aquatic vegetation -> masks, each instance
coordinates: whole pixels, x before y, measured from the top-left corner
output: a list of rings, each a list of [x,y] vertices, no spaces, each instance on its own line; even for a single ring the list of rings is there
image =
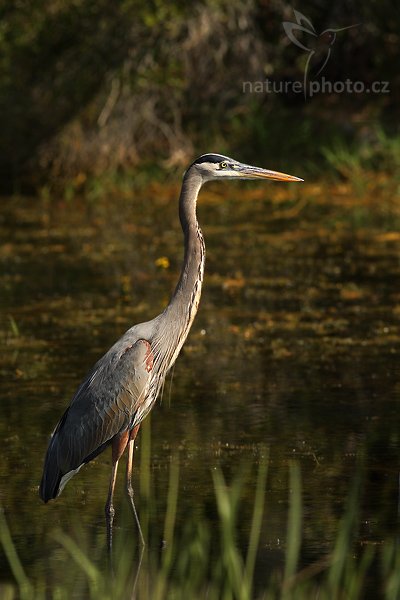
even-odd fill
[[[2,598],[13,598],[17,590],[22,600],[41,598],[93,598],[121,600],[128,598],[146,599],[150,597],[155,600],[198,598],[245,600],[267,598],[345,598],[349,600],[362,599],[371,585],[369,569],[373,561],[381,561],[380,575],[375,578],[374,588],[381,590],[383,599],[395,600],[400,592],[400,550],[394,539],[388,540],[377,546],[371,545],[355,548],[354,534],[360,499],[362,468],[358,471],[331,551],[305,567],[299,567],[304,517],[300,468],[297,462],[291,461],[289,471],[289,501],[284,568],[274,568],[266,563],[264,568],[269,574],[266,584],[260,584],[255,575],[255,561],[262,531],[262,519],[266,500],[268,506],[268,498],[265,494],[269,454],[264,447],[259,465],[253,500],[253,513],[247,546],[247,553],[244,557],[236,542],[237,524],[241,514],[241,503],[249,465],[243,465],[228,485],[220,468],[213,472],[214,489],[220,533],[216,548],[209,547],[212,534],[209,523],[204,519],[196,523],[193,519],[185,523],[183,528],[190,536],[177,537],[175,530],[175,517],[179,500],[178,492],[179,462],[177,456],[171,459],[168,495],[164,525],[163,541],[164,547],[160,550],[149,544],[143,549],[125,542],[111,558],[111,565],[104,557],[100,562],[92,559],[90,547],[82,548],[77,540],[60,529],[53,532],[52,537],[64,552],[63,569],[28,578],[19,559],[3,513],[0,511],[0,541],[10,566],[15,582],[1,585]],[[71,577],[71,560],[75,565],[75,576]]]

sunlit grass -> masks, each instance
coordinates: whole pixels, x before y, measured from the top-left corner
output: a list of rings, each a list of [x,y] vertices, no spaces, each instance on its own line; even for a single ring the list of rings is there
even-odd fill
[[[346,181],[357,196],[371,193],[371,186],[378,185],[380,190],[399,191],[400,137],[397,131],[389,131],[379,123],[370,123],[363,127],[356,128],[351,133],[346,129],[339,128],[335,122],[305,118],[300,121],[290,112],[282,111],[266,128],[264,110],[232,120],[232,139],[237,140],[236,147],[228,147],[224,138],[213,140],[211,148],[208,133],[205,147],[197,146],[205,151],[218,151],[249,163],[294,173],[308,182],[316,183]],[[195,157],[182,155],[184,159],[174,164],[155,158],[151,161],[143,161],[133,167],[127,166],[123,169],[110,169],[94,173],[80,172],[73,177],[48,180],[38,191],[38,195],[49,204],[63,197],[68,203],[77,197],[83,198],[86,204],[94,206],[102,202],[104,198],[118,198],[118,202],[130,201],[133,195],[149,191],[152,198],[161,194],[170,187],[177,196],[174,186],[179,185],[182,175],[189,161]],[[281,136],[286,129],[293,133],[289,136]]]
[[[400,591],[400,549],[395,541],[388,541],[380,546],[368,545],[358,553],[353,546],[353,534],[356,527],[362,478],[360,469],[354,481],[331,553],[304,567],[300,567],[303,519],[301,474],[299,464],[293,461],[289,464],[289,498],[285,562],[282,568],[271,572],[265,587],[256,584],[255,570],[266,501],[266,488],[269,454],[264,448],[259,463],[247,549],[244,556],[240,550],[236,540],[241,514],[241,501],[248,477],[249,465],[244,463],[228,485],[220,467],[212,471],[216,506],[219,524],[216,551],[211,551],[210,540],[215,534],[205,520],[186,523],[186,529],[191,535],[180,537],[175,533],[175,522],[179,499],[179,456],[171,456],[170,472],[163,537],[167,542],[161,553],[148,543],[144,549],[137,548],[135,557],[122,546],[115,549],[110,563],[98,564],[90,555],[90,550],[82,548],[77,541],[60,529],[53,532],[53,538],[71,559],[82,576],[82,583],[78,592],[75,579],[67,567],[61,574],[47,573],[45,582],[41,576],[28,578],[16,551],[4,514],[0,511],[0,540],[15,582],[1,587],[2,599],[19,597],[25,600],[44,598],[65,599],[73,597],[122,600],[129,598],[161,600],[165,598],[180,600],[206,598],[210,600],[290,599],[363,599],[368,583],[368,573],[372,563],[381,578],[382,597],[388,600],[398,599]]]
[[[323,146],[322,153],[328,166],[333,172],[351,183],[355,191],[360,195],[367,193],[370,185],[377,179],[377,174],[385,175],[384,182],[385,187],[396,187],[399,192],[400,146],[400,136],[387,134],[382,127],[375,127],[370,133],[367,139],[358,142],[354,141],[336,140],[332,144]]]

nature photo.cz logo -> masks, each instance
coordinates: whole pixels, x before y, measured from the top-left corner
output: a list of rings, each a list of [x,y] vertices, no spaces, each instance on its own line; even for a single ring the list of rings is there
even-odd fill
[[[318,77],[325,67],[331,55],[333,46],[337,38],[337,33],[359,26],[357,24],[335,29],[329,28],[318,34],[310,20],[301,13],[294,9],[294,13],[296,21],[295,23],[287,21],[283,22],[283,28],[290,41],[304,51],[308,53],[308,56],[304,72],[304,77],[303,82],[305,99],[307,96],[307,87],[309,74],[311,75],[314,65],[316,69],[323,60],[323,63],[315,74],[314,78]],[[299,37],[307,38],[304,44],[296,37],[295,33],[301,33]],[[307,34],[302,36],[301,34]]]
[[[268,80],[251,82],[247,81],[241,83],[243,93],[303,93],[305,99],[319,93],[389,93],[389,81],[374,81],[368,86],[362,81],[354,81],[348,78],[343,81],[329,81],[324,77],[317,79],[325,68],[330,58],[334,54],[333,49],[335,44],[339,38],[338,34],[347,30],[361,26],[356,24],[338,28],[328,28],[318,33],[310,19],[300,12],[293,8],[295,22],[286,21],[282,23],[285,33],[290,41],[308,55],[304,70],[303,81],[274,81]]]

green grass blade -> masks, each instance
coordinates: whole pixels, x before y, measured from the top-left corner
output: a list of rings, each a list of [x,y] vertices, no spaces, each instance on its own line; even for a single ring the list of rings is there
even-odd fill
[[[60,530],[53,533],[53,538],[65,548],[65,549],[80,568],[86,575],[91,585],[92,590],[104,589],[103,578],[101,573],[92,562],[84,553],[74,541],[74,540]]]
[[[170,470],[167,501],[167,507],[164,526],[164,539],[167,545],[164,551],[160,574],[159,575],[156,588],[154,595],[154,599],[160,599],[164,598],[169,574],[173,558],[174,545],[173,540],[177,507],[179,483],[179,459],[177,455],[171,455]]]
[[[284,586],[290,586],[290,580],[294,577],[297,568],[301,544],[302,514],[301,485],[301,479],[300,468],[298,463],[291,461],[289,466],[290,492],[290,497],[287,532],[287,547],[284,574]]]
[[[243,562],[235,541],[235,533],[236,511],[238,507],[238,496],[243,484],[243,480],[242,476],[237,476],[230,489],[226,484],[221,470],[218,469],[212,472],[213,479],[218,512],[220,518],[221,538],[221,549],[220,551],[222,571],[221,580],[221,585],[223,592],[220,597],[225,598],[237,597],[243,599],[248,597],[245,592],[243,584],[244,576],[244,567]]]
[[[19,588],[21,600],[22,599],[33,597],[33,589],[25,573],[13,543],[3,509],[0,506],[0,540],[11,569]]]
[[[262,521],[265,497],[265,488],[267,477],[268,469],[269,453],[269,449],[263,449],[262,456],[259,467],[256,488],[252,519],[247,556],[246,558],[245,571],[247,584],[251,591],[258,546],[261,530]]]
[[[360,490],[361,489],[362,471],[359,465],[356,472],[354,482],[347,503],[344,515],[341,520],[339,528],[339,532],[335,544],[332,560],[332,564],[329,571],[328,582],[333,597],[337,594],[344,576],[344,571],[348,560],[352,534],[356,521],[358,510]]]
[[[20,333],[20,331],[17,323],[12,315],[8,315],[9,322],[10,324],[10,328],[12,332],[15,337],[19,337]]]
[[[375,551],[374,547],[370,545],[365,548],[358,565],[353,568],[350,566],[348,574],[348,581],[345,587],[347,591],[348,597],[354,600],[362,598],[363,587],[365,583],[367,573],[373,559]]]
[[[148,502],[151,494],[151,470],[150,466],[151,456],[151,416],[149,414],[141,427],[140,448],[140,496],[143,502]]]
[[[149,414],[141,426],[140,436],[139,440],[140,448],[139,486],[140,510],[140,522],[143,534],[146,544],[145,548],[147,548],[149,531],[149,522],[153,500],[151,492],[152,483],[151,476],[151,414]]]
[[[176,515],[178,497],[179,479],[179,459],[178,455],[172,455],[170,463],[170,472],[167,502],[167,509],[164,528],[164,540],[166,540],[169,548],[172,544]]]
[[[382,579],[385,583],[384,587],[386,600],[398,600],[400,597],[400,548],[398,539],[387,542],[384,546],[381,555],[382,562]]]

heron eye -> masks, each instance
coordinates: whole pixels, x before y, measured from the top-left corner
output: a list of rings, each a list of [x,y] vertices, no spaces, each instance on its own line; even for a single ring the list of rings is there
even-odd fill
[[[225,161],[224,161],[220,163],[220,168],[223,169],[227,168],[228,167],[228,163]]]

